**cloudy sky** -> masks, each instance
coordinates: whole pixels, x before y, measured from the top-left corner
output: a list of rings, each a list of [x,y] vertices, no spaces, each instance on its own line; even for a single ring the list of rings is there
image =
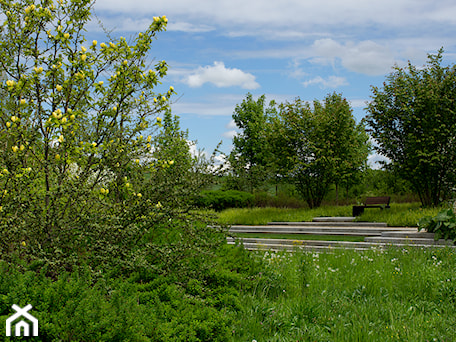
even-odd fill
[[[166,88],[173,85],[178,95],[174,97],[172,107],[173,113],[180,116],[182,128],[189,129],[190,137],[209,153],[223,140],[222,150],[228,153],[231,147],[231,138],[236,129],[231,119],[234,108],[249,92],[256,96],[266,94],[268,100],[291,101],[298,96],[305,101],[321,100],[329,93],[335,91],[343,94],[351,103],[358,121],[365,115],[364,107],[371,94],[371,86],[380,86],[395,64],[402,66],[409,60],[418,67],[426,63],[427,53],[436,53],[441,46],[445,49],[445,64],[456,63],[456,2],[452,0],[304,0],[229,0],[224,1],[204,0],[96,0],[95,14],[114,35],[127,37],[145,29],[156,16],[166,15],[169,21],[167,31],[159,34],[151,52],[151,60],[166,60],[171,68],[164,82]],[[97,29],[94,24],[89,35],[96,34]]]

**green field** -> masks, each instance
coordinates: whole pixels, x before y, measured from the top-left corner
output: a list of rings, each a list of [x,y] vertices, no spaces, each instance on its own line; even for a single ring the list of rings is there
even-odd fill
[[[314,209],[297,209],[275,208],[258,208],[226,209],[218,214],[218,221],[222,224],[226,224],[263,225],[275,221],[293,222],[306,221],[310,221],[315,217],[322,217],[327,216],[331,217],[340,216],[352,216],[352,206],[325,206]],[[379,222],[385,222],[390,226],[416,227],[420,218],[427,215],[432,216],[436,215],[442,208],[421,208],[420,203],[398,203],[396,204],[391,204],[391,208],[382,210],[377,208],[366,209],[363,215],[358,217],[356,221]]]

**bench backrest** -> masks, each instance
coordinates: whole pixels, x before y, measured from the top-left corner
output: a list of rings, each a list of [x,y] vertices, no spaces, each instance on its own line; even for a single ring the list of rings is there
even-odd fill
[[[389,205],[390,199],[390,197],[388,196],[385,196],[381,197],[367,197],[365,203],[365,205],[375,205],[382,204]]]

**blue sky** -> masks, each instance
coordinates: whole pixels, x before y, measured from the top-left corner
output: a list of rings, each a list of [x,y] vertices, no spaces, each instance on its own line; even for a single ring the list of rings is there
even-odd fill
[[[127,37],[145,29],[156,16],[166,15],[169,21],[167,31],[159,34],[150,54],[151,60],[166,60],[171,68],[162,85],[167,89],[171,84],[177,93],[172,102],[172,112],[180,116],[182,128],[188,129],[192,140],[197,140],[198,146],[210,154],[219,142],[223,140],[222,151],[229,153],[235,128],[231,118],[235,106],[243,100],[248,91],[255,96],[266,94],[268,100],[292,101],[297,97],[307,101],[320,100],[333,91],[341,93],[350,101],[356,118],[360,120],[365,114],[364,108],[371,95],[371,86],[381,86],[393,65],[404,66],[409,59],[414,65],[423,66],[429,53],[436,53],[440,47],[445,47],[444,64],[456,63],[456,3],[452,0],[373,0],[283,0],[279,1],[249,0],[162,0],[150,1],[98,0],[95,5],[95,14],[114,35]],[[96,35],[99,28],[92,23],[87,36]]]

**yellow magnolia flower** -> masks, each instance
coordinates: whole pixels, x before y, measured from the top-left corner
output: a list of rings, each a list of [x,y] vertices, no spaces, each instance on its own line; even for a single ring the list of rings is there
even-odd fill
[[[107,47],[105,43],[101,43],[100,46],[102,48],[106,48]]]
[[[94,141],[92,144],[93,147],[96,147],[97,145],[96,141],[95,143]]]
[[[168,161],[169,166],[170,165],[173,165],[174,164],[174,160],[172,160]]]
[[[34,69],[35,73],[39,74],[40,73],[44,70],[43,69],[42,67],[37,68],[39,67],[34,67]]]
[[[75,115],[73,114],[71,115],[70,116],[70,120],[74,120],[75,119]]]
[[[168,21],[168,20],[164,14],[162,17],[162,19],[166,24]]]
[[[58,139],[59,142],[62,143],[63,143],[64,139],[64,136],[62,135],[60,135]]]
[[[163,207],[163,206],[160,201],[154,206],[158,209],[159,209]]]
[[[130,187],[130,183],[127,182],[125,185],[127,188]]]
[[[140,160],[139,159],[135,159],[135,163],[138,164],[140,163]]]
[[[22,144],[21,144],[19,149],[21,150],[19,151],[23,151],[25,148],[26,147]]]
[[[115,105],[113,108],[113,111],[117,111],[117,107]]]
[[[11,126],[11,122],[7,122],[6,124],[7,128],[10,128]]]
[[[141,198],[143,196],[141,195],[143,194],[139,193],[138,192],[137,197]]]
[[[7,80],[6,83],[8,87],[12,87],[17,83],[13,80]]]
[[[56,154],[55,157],[56,160],[60,160],[60,155],[58,154]]]
[[[24,241],[21,242],[21,243],[24,248],[26,246],[26,242]]]
[[[171,85],[169,89],[172,93],[174,91],[174,87],[172,86]]]
[[[159,102],[158,101],[155,97],[153,101],[155,102],[153,103],[155,103]]]
[[[110,42],[109,44],[111,48],[114,48],[116,45],[114,43]]]
[[[165,96],[162,96],[161,100],[162,98],[162,101],[166,102],[165,101],[167,100]]]
[[[63,117],[61,121],[63,124],[67,122],[67,118],[65,117]]]
[[[156,123],[161,123],[162,122],[162,118],[161,117],[157,117],[156,121],[158,122]]]
[[[87,59],[87,55],[86,54],[82,54],[84,55],[81,55],[81,60],[84,61]]]
[[[56,85],[56,90],[58,91],[60,91],[64,88],[60,85]]]
[[[13,116],[12,115],[11,120],[13,123],[17,121],[19,121],[19,118],[17,116]]]
[[[103,81],[99,81],[98,83],[101,87],[104,83]]]
[[[26,100],[25,99],[21,99],[20,102],[21,105],[25,105],[26,104]]]
[[[147,142],[150,142],[152,138],[150,135],[147,137]]]
[[[65,39],[69,39],[70,36],[69,33],[65,33],[64,36]]]
[[[153,18],[154,23],[155,22],[156,22],[160,20],[160,18],[155,16]]]
[[[97,40],[93,40],[92,45],[95,46],[97,45]]]
[[[125,65],[125,67],[128,63],[127,59],[126,61],[125,59],[123,62],[123,65]]]
[[[87,50],[84,46],[81,46],[81,50],[84,54]]]
[[[17,152],[19,150],[18,146],[12,146],[12,150],[13,152]]]

